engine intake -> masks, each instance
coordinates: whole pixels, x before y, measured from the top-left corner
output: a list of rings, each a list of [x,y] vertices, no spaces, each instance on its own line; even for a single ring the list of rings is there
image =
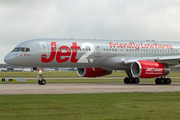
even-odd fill
[[[112,72],[112,70],[107,70],[100,68],[77,68],[77,72],[79,76],[84,77],[98,77],[106,75],[110,75]]]
[[[141,78],[149,78],[160,77],[166,75],[168,75],[170,72],[170,68],[166,65],[158,62],[150,61],[136,61],[138,62],[134,62],[131,66],[131,72],[133,75],[133,76]]]

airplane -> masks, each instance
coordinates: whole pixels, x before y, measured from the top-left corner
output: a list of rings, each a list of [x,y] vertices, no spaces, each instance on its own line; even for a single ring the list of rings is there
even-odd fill
[[[43,77],[43,68],[62,67],[72,67],[77,68],[77,75],[84,77],[98,77],[111,74],[113,70],[124,70],[128,77],[124,77],[124,84],[139,84],[139,78],[156,78],[155,81],[156,84],[171,84],[171,79],[164,77],[170,73],[170,68],[180,64],[180,51],[179,42],[173,41],[166,41],[144,40],[120,40],[80,39],[68,39],[46,38],[42,38],[40,39],[36,39],[23,42],[16,46],[10,53],[5,56],[4,61],[8,64],[17,66],[30,67],[38,71],[39,76],[38,85],[45,85],[46,81]]]

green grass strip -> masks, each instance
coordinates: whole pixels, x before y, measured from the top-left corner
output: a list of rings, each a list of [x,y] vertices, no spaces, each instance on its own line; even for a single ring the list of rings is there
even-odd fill
[[[78,76],[76,71],[53,71],[51,72],[43,72],[44,77],[80,77]],[[0,72],[0,78],[7,77],[5,78],[10,77],[34,77],[38,76],[38,72]],[[112,71],[114,72],[110,75],[104,76],[105,77],[125,77],[127,76],[125,72],[123,71]],[[180,71],[171,71],[169,75],[167,76],[170,77],[180,77]]]
[[[118,93],[96,94],[78,94],[56,95],[0,95],[0,119],[3,120],[63,120],[121,120],[164,120],[178,120],[180,117],[180,92],[176,92],[172,93]]]

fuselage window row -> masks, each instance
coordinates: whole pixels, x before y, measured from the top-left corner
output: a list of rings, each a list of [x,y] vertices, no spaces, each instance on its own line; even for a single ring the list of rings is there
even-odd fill
[[[135,49],[126,49],[126,52],[130,52],[128,53],[132,52],[136,52],[140,53],[138,52],[143,53],[176,53],[179,51],[175,50],[165,50],[151,49],[137,49],[139,50]],[[113,51],[117,52],[117,49],[103,49],[103,51],[108,52],[115,52]],[[123,49],[120,49],[121,52],[123,52]]]

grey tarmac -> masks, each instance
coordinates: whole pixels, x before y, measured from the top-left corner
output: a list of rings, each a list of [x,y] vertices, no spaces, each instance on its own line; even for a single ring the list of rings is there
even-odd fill
[[[0,84],[0,95],[5,95],[10,94],[8,95],[25,94],[70,94],[89,93],[113,93],[132,92],[176,92],[180,91],[180,82],[174,82],[170,85],[157,85],[154,83],[147,83],[133,84],[115,83],[56,83],[43,85],[33,84]]]

